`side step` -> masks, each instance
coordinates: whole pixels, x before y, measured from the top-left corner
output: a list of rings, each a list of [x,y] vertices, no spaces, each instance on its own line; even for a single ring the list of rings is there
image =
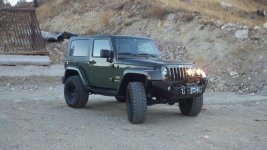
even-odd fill
[[[117,95],[117,91],[116,90],[102,89],[88,88],[87,89],[93,94],[98,94],[106,96],[116,96]]]

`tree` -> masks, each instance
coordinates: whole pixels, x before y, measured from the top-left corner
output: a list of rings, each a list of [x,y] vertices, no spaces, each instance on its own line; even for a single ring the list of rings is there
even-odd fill
[[[11,6],[10,2],[7,0],[0,0],[0,7],[3,6]]]
[[[28,3],[27,2],[26,0],[19,0],[16,5],[18,6],[22,6]]]

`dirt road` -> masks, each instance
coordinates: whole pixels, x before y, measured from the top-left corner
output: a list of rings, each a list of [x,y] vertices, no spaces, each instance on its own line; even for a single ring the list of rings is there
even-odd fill
[[[146,123],[141,125],[132,125],[127,120],[125,104],[117,103],[113,97],[93,96],[89,96],[89,102],[86,108],[82,109],[73,109],[66,106],[63,96],[63,87],[58,79],[48,79],[44,78],[36,80],[29,80],[26,78],[16,78],[12,79],[2,79],[0,83],[0,150],[23,150],[36,149],[40,150],[53,149],[71,150],[76,149],[115,149],[119,150],[132,149],[171,149],[175,150],[180,149],[249,149],[267,150],[267,97],[258,95],[238,95],[231,93],[215,93],[207,92],[205,95],[205,102],[203,112],[197,117],[185,117],[181,115],[177,105],[172,106],[166,105],[156,105],[148,108],[148,115]]]

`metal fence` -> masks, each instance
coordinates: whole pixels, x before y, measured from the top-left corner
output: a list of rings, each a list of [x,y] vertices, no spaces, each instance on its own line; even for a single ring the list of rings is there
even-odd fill
[[[45,54],[46,52],[46,47],[43,39],[41,33],[35,12],[35,9],[29,8],[0,8],[0,54]]]

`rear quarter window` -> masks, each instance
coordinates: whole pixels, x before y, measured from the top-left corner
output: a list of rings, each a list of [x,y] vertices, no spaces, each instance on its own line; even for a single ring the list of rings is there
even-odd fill
[[[85,40],[73,40],[71,43],[70,47],[69,56],[88,56],[90,46],[91,46],[90,40],[88,39],[89,40],[83,39]]]

